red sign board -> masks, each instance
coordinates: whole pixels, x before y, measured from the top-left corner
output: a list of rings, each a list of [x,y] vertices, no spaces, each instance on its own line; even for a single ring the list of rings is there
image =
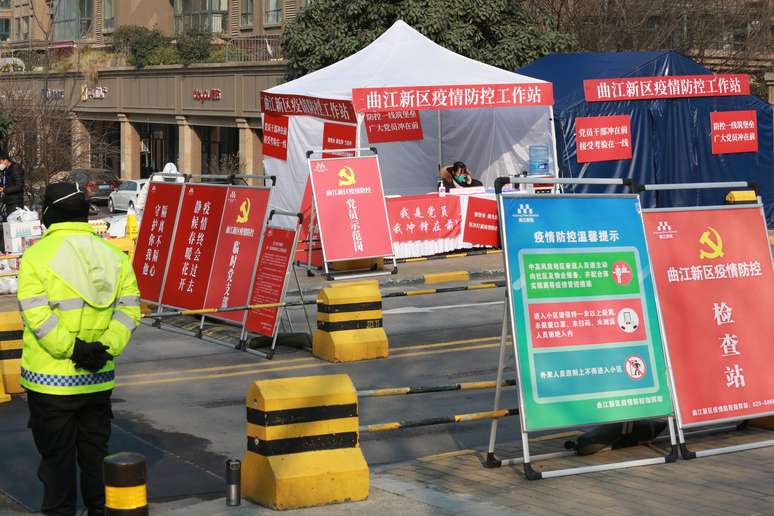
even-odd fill
[[[173,232],[176,225],[179,202],[184,185],[179,183],[150,182],[147,200],[144,208],[133,260],[133,267],[136,276],[142,299],[157,303],[160,297],[163,279],[168,261]]]
[[[276,158],[282,160],[287,160],[288,130],[288,116],[268,114],[264,114],[263,133],[263,152],[265,156]]]
[[[418,112],[414,110],[408,111],[398,111],[382,113],[367,113],[365,116],[365,125],[369,143],[380,143],[419,140],[423,140],[423,134],[421,122]]]
[[[405,242],[435,240],[458,237],[460,233],[461,221],[461,210],[459,197],[453,196],[439,196],[435,194],[424,195],[404,196],[386,199],[393,242]]]
[[[750,95],[749,75],[743,74],[724,74],[710,75],[702,75],[596,79],[584,80],[584,90],[586,102],[654,99],[663,98],[679,98],[721,96]]]
[[[314,233],[312,239],[312,254],[311,265],[322,267],[323,263],[321,249],[319,241],[319,230],[312,216],[312,194],[311,179],[308,177],[301,204],[300,212],[304,220],[299,227],[299,236],[295,259],[300,263],[308,264],[309,260],[309,236],[310,226],[313,225]]]
[[[259,260],[254,280],[250,305],[280,303],[283,297],[289,266],[292,259],[293,246],[296,233],[292,230],[273,227],[268,227],[264,237]],[[275,308],[248,311],[246,322],[246,327],[249,331],[263,335],[273,337],[277,326],[279,310]]]
[[[760,207],[644,212],[644,219],[674,379],[681,426],[687,426],[774,412],[774,377],[771,373],[771,337],[774,333],[774,273],[765,222]]]
[[[251,277],[255,266],[260,239],[268,208],[270,190],[240,187],[228,187],[214,258],[211,278],[206,293],[204,306],[208,308],[218,307],[222,308],[246,305],[250,292],[250,283],[244,279]],[[245,312],[223,312],[216,316],[241,323]]]
[[[472,244],[496,247],[499,243],[498,216],[496,200],[470,196],[467,204],[465,224],[463,235],[463,242]]]
[[[757,114],[756,110],[710,112],[712,147],[712,154],[720,154],[750,152],[758,152]]]
[[[610,116],[580,117],[576,118],[576,139],[577,159],[578,163],[628,159],[632,158],[631,115],[614,115]]]
[[[187,184],[184,189],[183,200],[177,229],[172,249],[169,268],[162,297],[162,304],[185,309],[196,309],[203,308],[216,248],[225,200],[228,188],[215,185]]]
[[[310,173],[315,204],[325,260],[330,262],[334,261],[391,256],[393,252],[377,156],[366,157],[310,160]]]
[[[323,134],[323,141],[322,148],[327,150],[338,149],[352,149],[356,147],[356,142],[357,126],[353,125],[329,123],[324,123]],[[341,153],[323,153],[322,158],[354,157],[354,152]]]
[[[545,106],[553,104],[552,84],[547,82],[507,84],[487,84],[391,87],[383,88],[353,88],[352,93],[354,107],[357,112],[386,112],[406,110],[434,110],[528,106]]]
[[[262,112],[280,115],[295,115],[310,116],[335,121],[357,123],[356,116],[351,102],[347,100],[329,99],[297,95],[281,95],[262,92],[261,97]]]

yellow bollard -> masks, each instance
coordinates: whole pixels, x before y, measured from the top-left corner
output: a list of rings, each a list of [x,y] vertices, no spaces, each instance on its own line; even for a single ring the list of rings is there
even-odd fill
[[[147,516],[149,513],[147,501],[147,465],[145,457],[141,454],[123,452],[105,457],[103,464],[106,502],[105,511],[105,516]]]
[[[20,383],[21,365],[21,360],[23,345],[23,322],[20,314],[17,310],[10,312],[0,312],[0,374],[4,388],[5,393],[10,394],[24,393],[24,390]]]

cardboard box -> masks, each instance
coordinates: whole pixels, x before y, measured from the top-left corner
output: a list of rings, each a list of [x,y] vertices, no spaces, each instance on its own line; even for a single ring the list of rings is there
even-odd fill
[[[20,253],[29,245],[25,245],[24,239],[35,239],[40,238],[43,232],[41,222],[39,221],[32,221],[28,222],[7,222],[3,223],[3,235],[5,250],[6,253]]]

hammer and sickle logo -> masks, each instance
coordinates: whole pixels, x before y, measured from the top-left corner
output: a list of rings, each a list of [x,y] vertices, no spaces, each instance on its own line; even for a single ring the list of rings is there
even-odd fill
[[[242,224],[246,223],[248,221],[251,207],[250,199],[245,199],[241,204],[239,209],[241,213],[237,217],[237,223]]]
[[[345,166],[339,171],[338,175],[339,177],[338,186],[353,186],[356,182],[355,172],[349,166]]]
[[[706,247],[700,250],[700,259],[713,259],[724,256],[723,245],[723,241],[719,233],[713,227],[708,227],[702,234],[699,240],[699,243]]]

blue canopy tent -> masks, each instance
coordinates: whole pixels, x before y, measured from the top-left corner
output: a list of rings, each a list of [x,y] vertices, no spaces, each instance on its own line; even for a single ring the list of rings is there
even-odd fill
[[[554,86],[556,139],[560,175],[565,177],[612,178],[630,178],[639,184],[745,180],[755,182],[763,199],[768,225],[774,225],[774,155],[772,127],[772,106],[754,95],[601,102],[585,102],[583,80],[590,79],[711,74],[710,70],[677,52],[660,51],[655,52],[587,53],[550,54],[520,69],[518,73],[552,82]],[[575,119],[579,117],[617,115],[631,114],[632,146],[632,160],[578,163],[576,157]],[[737,110],[757,110],[758,136],[758,152],[713,155],[711,149],[710,113],[714,111],[732,111]],[[725,190],[681,190],[665,192],[646,192],[643,201],[646,206],[684,206],[722,204]],[[599,191],[598,187],[578,187],[578,191]]]

